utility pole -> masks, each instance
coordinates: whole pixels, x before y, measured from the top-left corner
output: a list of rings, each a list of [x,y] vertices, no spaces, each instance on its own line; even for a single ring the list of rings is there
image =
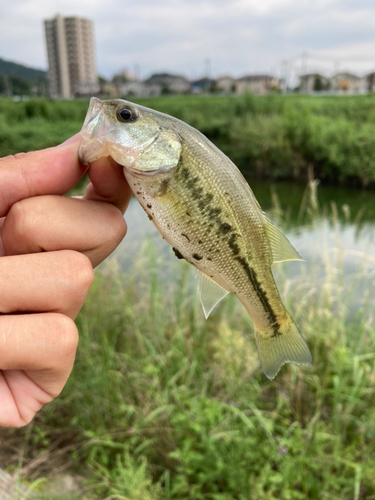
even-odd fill
[[[286,92],[288,92],[290,76],[290,73],[291,61],[287,61],[286,59],[285,64],[285,72]]]
[[[287,60],[283,60],[281,64],[281,71],[282,87],[282,91],[285,93],[287,89],[287,80],[286,82],[287,74],[287,66],[288,62]]]
[[[210,89],[210,84],[209,79],[210,81],[211,66],[211,62],[210,58],[206,58],[208,59],[205,59],[205,66],[206,80],[207,78],[205,87],[206,93],[209,93]]]
[[[307,73],[308,57],[308,53],[307,51],[303,51],[301,57],[301,73],[302,75]]]

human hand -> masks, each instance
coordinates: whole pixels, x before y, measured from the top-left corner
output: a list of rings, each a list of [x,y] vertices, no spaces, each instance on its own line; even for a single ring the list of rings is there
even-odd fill
[[[93,269],[114,250],[126,233],[126,225],[122,215],[130,201],[131,193],[122,172],[122,168],[108,159],[99,160],[90,165],[89,176],[91,181],[82,199],[62,197],[76,184],[87,169],[78,163],[77,151],[80,140],[79,134],[62,145],[55,148],[0,159],[0,407],[0,426],[20,427],[29,423],[42,406],[56,397],[62,390],[72,369],[78,341],[78,332],[73,321],[83,304],[93,280]]]

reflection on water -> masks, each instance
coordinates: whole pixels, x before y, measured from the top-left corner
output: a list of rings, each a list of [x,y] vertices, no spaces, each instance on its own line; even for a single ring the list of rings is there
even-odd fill
[[[306,187],[297,184],[279,183],[275,186],[257,181],[251,182],[251,186],[262,207],[274,222],[284,232],[306,262],[290,262],[273,266],[276,280],[280,286],[286,277],[290,279],[305,274],[311,285],[318,289],[328,273],[336,273],[334,279],[336,286],[340,286],[352,296],[353,309],[359,306],[366,290],[373,290],[375,267],[375,197],[373,192],[318,186],[318,213],[311,214],[303,201],[306,197]],[[127,270],[132,264],[133,258],[139,254],[145,241],[149,239],[156,251],[156,255],[161,256],[169,263],[178,264],[176,258],[169,245],[161,238],[153,224],[149,220],[137,201],[133,197],[126,215],[128,234],[114,254],[122,269]],[[194,273],[193,267],[191,271],[193,277]]]
[[[338,212],[338,218],[342,221],[350,220],[351,222],[358,221],[375,223],[375,193],[371,191],[330,186],[323,186],[318,184],[317,190],[318,202],[322,214],[329,214],[332,210],[332,202],[336,205]],[[302,203],[306,193],[306,186],[298,183],[284,182],[279,182],[273,185],[269,183],[257,181],[251,181],[250,184],[259,202],[265,211],[266,211],[278,204],[287,217],[292,222],[294,226],[298,223]]]

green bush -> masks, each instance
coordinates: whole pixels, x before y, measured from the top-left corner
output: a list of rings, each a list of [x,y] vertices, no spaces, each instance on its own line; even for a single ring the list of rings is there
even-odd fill
[[[179,118],[200,130],[237,164],[246,176],[275,179],[288,178],[306,179],[308,172],[314,171],[316,176],[331,183],[355,183],[365,186],[375,186],[375,96],[329,97],[286,96],[274,95],[259,97],[245,95],[234,97],[200,97],[194,96],[154,98],[140,101],[140,103]],[[88,101],[51,101],[39,99],[17,102],[0,98],[0,156],[52,146],[59,143],[80,130],[87,110]]]

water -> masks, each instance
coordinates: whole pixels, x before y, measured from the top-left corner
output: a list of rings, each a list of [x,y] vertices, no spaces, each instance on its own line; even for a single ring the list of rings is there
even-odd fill
[[[251,181],[250,184],[263,210],[285,234],[306,262],[291,262],[273,265],[273,269],[279,289],[287,278],[292,280],[298,276],[304,275],[309,282],[309,286],[319,289],[329,273],[336,286],[344,288],[351,297],[353,312],[360,306],[366,291],[374,290],[375,276],[375,194],[371,192],[334,187],[317,186],[317,199],[309,204],[309,193],[304,185],[292,183],[279,183],[272,185],[267,182]],[[133,258],[140,254],[145,241],[150,242],[160,260],[161,265],[167,266],[165,272],[167,279],[171,279],[170,273],[180,264],[169,245],[161,238],[154,225],[150,222],[137,201],[133,198],[125,217],[128,225],[128,234],[114,254],[122,269],[126,270],[133,265]],[[194,268],[190,272],[194,277]]]

